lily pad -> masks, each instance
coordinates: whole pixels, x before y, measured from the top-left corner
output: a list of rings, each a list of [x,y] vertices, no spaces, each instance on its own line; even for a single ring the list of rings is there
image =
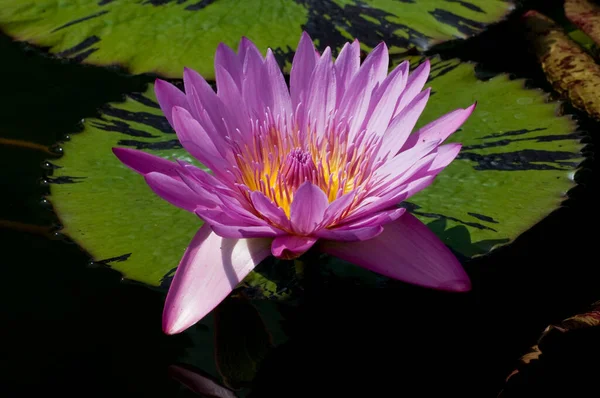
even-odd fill
[[[219,41],[234,46],[242,35],[248,36],[262,51],[271,46],[282,62],[290,58],[303,28],[323,47],[327,45],[338,48],[350,38],[357,37],[367,47],[372,47],[384,39],[395,53],[414,47],[424,50],[434,44],[457,38],[469,37],[481,31],[489,24],[501,20],[513,7],[512,2],[504,0],[417,0],[405,1],[383,0],[172,0],[85,0],[74,2],[55,0],[0,0],[0,29],[16,39],[47,48],[55,55],[97,65],[121,65],[134,74],[152,73],[175,78],[180,77],[182,67],[192,67],[208,78],[214,77],[212,57]]]
[[[575,123],[568,117],[556,115],[557,104],[547,102],[544,92],[524,88],[524,82],[499,75],[487,81],[477,80],[473,64],[433,59],[430,85],[434,91],[420,125],[456,108],[478,101],[477,109],[463,128],[452,136],[452,140],[465,144],[458,158],[425,190],[403,205],[421,219],[457,253],[467,258],[487,253],[496,245],[507,243],[532,226],[560,205],[569,189],[574,186],[573,175],[582,158]],[[188,243],[201,224],[198,218],[165,202],[152,192],[141,177],[124,166],[111,152],[113,146],[136,148],[170,159],[194,160],[183,150],[155,101],[152,86],[145,93],[129,95],[125,101],[104,106],[100,118],[86,120],[84,131],[65,144],[63,157],[56,161],[50,199],[64,226],[63,232],[89,252],[93,258],[120,271],[128,278],[156,286],[166,286]],[[291,293],[286,283],[293,283],[294,263],[267,259],[243,283],[268,297],[284,298]]]

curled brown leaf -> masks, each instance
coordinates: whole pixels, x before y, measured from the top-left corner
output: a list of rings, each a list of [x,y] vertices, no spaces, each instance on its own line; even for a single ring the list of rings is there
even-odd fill
[[[534,51],[549,81],[557,92],[571,101],[574,106],[586,112],[594,118],[600,119],[600,67],[593,58],[567,36],[564,30],[551,19],[535,11],[528,11],[523,17],[530,41]]]

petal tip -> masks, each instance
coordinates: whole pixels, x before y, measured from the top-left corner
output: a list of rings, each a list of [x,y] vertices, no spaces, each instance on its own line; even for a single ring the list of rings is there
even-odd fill
[[[464,293],[468,292],[472,289],[472,285],[469,278],[465,277],[466,278],[446,282],[438,286],[439,289],[452,292],[460,293]]]

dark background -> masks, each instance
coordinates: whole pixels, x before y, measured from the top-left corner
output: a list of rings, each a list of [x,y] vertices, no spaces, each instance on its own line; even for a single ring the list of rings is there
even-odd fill
[[[291,340],[269,355],[256,380],[252,396],[277,396],[354,395],[495,397],[505,384],[504,380],[547,325],[586,310],[593,301],[600,300],[599,271],[596,255],[597,197],[593,158],[587,159],[577,177],[579,183],[564,206],[517,239],[513,244],[465,265],[475,286],[468,295],[450,295],[407,286],[387,291],[345,286],[318,290],[300,309],[288,315],[286,325]],[[116,271],[88,266],[89,257],[77,247],[55,234],[0,222],[0,396],[15,397],[57,393],[68,396],[194,396],[168,376],[167,369],[190,343],[185,336],[165,336],[159,329],[164,295],[139,285],[123,282]],[[0,35],[0,75],[3,79],[0,97],[0,137],[19,139],[50,146],[79,130],[81,117],[93,117],[102,104],[120,100],[124,93],[143,90],[145,84],[154,80],[152,76],[131,77],[119,70],[78,65],[56,59]],[[593,396],[599,367],[600,335],[597,328],[556,341],[543,356],[542,365],[506,387],[507,396],[540,396],[565,390],[571,396]],[[56,154],[0,144],[0,220],[11,220],[30,225],[48,225],[58,222],[42,196],[48,193],[43,162]],[[529,79],[529,85],[551,91],[520,30],[517,10],[515,15],[476,38],[431,50],[445,55],[479,62],[482,75],[504,72]],[[597,139],[599,125],[565,105],[565,112],[576,114],[590,151]],[[527,6],[560,18],[562,1],[529,1]],[[50,149],[60,155],[59,147]]]

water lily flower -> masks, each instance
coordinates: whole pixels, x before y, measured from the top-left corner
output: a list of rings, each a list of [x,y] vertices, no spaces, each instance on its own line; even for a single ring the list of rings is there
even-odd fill
[[[237,53],[223,44],[217,48],[215,62],[217,92],[194,70],[184,70],[185,93],[165,81],[156,80],[155,90],[160,106],[184,149],[210,169],[212,174],[183,161],[172,162],[145,152],[116,147],[113,152],[125,165],[142,174],[152,191],[172,204],[195,214],[205,222],[192,239],[177,269],[167,297],[163,317],[163,330],[169,334],[179,333],[199,321],[226,297],[258,263],[270,255],[291,260],[315,246],[322,251],[389,277],[426,287],[451,291],[470,290],[469,278],[451,251],[422,223],[398,204],[431,184],[434,179],[459,153],[460,143],[440,144],[467,120],[475,106],[453,111],[413,132],[415,125],[429,98],[430,89],[423,90],[431,65],[426,61],[409,74],[409,63],[405,61],[388,74],[388,50],[384,43],[379,44],[361,63],[359,42],[346,43],[334,61],[329,47],[319,55],[307,33],[303,33],[293,59],[289,88],[271,50],[264,57],[250,40],[242,38]]]

